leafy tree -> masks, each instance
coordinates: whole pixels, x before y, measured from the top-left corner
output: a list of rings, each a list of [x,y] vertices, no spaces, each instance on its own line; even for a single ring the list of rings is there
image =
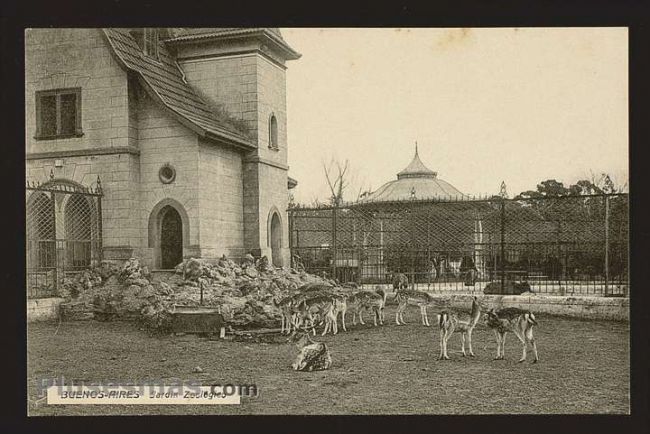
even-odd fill
[[[582,179],[566,188],[563,183],[553,179],[545,180],[538,184],[536,190],[528,190],[520,193],[514,199],[538,199],[548,197],[577,196],[620,193],[626,190],[627,184],[621,185],[617,185],[609,174],[603,173],[598,177],[592,175],[591,179]]]
[[[516,196],[515,195],[515,199],[539,199],[544,197],[544,195],[538,191],[530,190],[523,192]]]
[[[537,191],[541,194],[546,197],[555,197],[564,196],[568,194],[569,190],[564,186],[562,182],[557,181],[554,179],[551,179],[544,181],[537,185]]]
[[[571,196],[592,195],[595,194],[602,194],[603,190],[591,181],[586,179],[576,181],[576,184],[571,185],[568,190],[568,194]]]

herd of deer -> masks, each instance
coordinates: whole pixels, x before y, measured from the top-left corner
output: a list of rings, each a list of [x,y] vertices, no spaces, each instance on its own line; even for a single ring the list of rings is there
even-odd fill
[[[511,332],[521,341],[523,352],[519,362],[525,362],[528,344],[532,348],[534,356],[533,364],[538,361],[537,347],[533,334],[533,326],[538,325],[534,314],[530,311],[514,308],[490,309],[482,315],[482,305],[474,296],[470,312],[445,309],[439,301],[426,292],[408,289],[407,277],[398,273],[393,280],[393,286],[396,292],[395,299],[398,307],[395,316],[396,325],[405,325],[403,313],[410,304],[420,307],[421,319],[423,326],[430,326],[427,311],[428,306],[438,308],[437,321],[440,331],[440,353],[439,360],[448,360],[447,343],[455,331],[461,335],[461,351],[464,356],[468,355],[474,357],[472,346],[472,332],[482,316],[487,326],[494,331],[497,344],[497,354],[495,359],[504,359],[506,334]],[[354,286],[345,286],[337,288],[321,284],[312,284],[302,287],[300,292],[279,301],[274,300],[275,305],[279,308],[282,314],[282,324],[281,333],[294,334],[299,330],[309,331],[315,335],[317,326],[324,324],[322,335],[329,333],[338,334],[337,320],[340,314],[343,331],[347,331],[346,324],[346,314],[351,312],[355,326],[358,315],[360,324],[364,324],[363,313],[370,311],[373,315],[375,326],[384,324],[384,311],[387,295],[382,289],[354,291]],[[467,340],[468,352],[464,349]]]

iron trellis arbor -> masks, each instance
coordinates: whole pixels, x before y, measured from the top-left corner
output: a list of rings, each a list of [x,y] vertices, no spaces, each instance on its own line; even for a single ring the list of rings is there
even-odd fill
[[[622,295],[627,294],[628,236],[628,196],[624,194],[552,197],[518,200],[500,197],[466,200],[415,200],[391,202],[365,202],[336,207],[289,208],[291,257],[301,261],[307,271],[333,276],[341,282],[354,281],[360,284],[386,284],[393,273],[406,273],[413,287],[435,291],[479,291],[492,281],[505,286],[509,281],[528,282],[534,291],[544,293]]]
[[[53,179],[53,175],[47,183],[26,182],[26,249],[28,297],[33,298],[49,297],[58,295],[58,289],[66,275],[77,272],[90,267],[101,260],[102,220],[101,201],[103,194],[99,177],[96,187],[85,187],[70,181]]]

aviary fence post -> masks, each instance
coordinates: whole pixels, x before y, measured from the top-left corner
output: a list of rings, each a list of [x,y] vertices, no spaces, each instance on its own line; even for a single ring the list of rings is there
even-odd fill
[[[53,281],[54,293],[59,297],[59,278],[63,279],[65,275],[65,269],[59,270],[59,249],[57,239],[57,231],[56,210],[55,206],[56,200],[56,194],[53,190],[50,194],[51,194],[51,201],[50,205],[51,207],[50,214],[52,217],[52,227],[54,228],[54,232],[53,236],[54,240],[53,245],[53,275],[54,283]],[[63,266],[65,265],[65,261],[62,261]]]
[[[103,233],[102,214],[102,198],[100,195],[97,199],[97,230],[98,234],[96,247],[97,261],[98,265],[103,259],[103,236],[102,231]]]
[[[417,251],[415,245],[415,229],[416,223],[415,208],[414,204],[415,196],[413,193],[411,196],[410,210],[411,224],[411,232],[410,237],[411,241],[410,246],[410,255],[410,271],[411,289],[414,290],[416,289],[416,269],[415,264]]]
[[[331,267],[332,279],[336,279],[337,273],[337,252],[338,248],[337,237],[337,206],[335,205],[332,209],[332,234],[331,232],[332,240],[332,263]]]
[[[96,193],[100,194],[97,197],[97,228],[98,234],[97,238],[98,248],[98,254],[99,264],[103,259],[103,223],[102,204],[103,190],[101,180],[98,174],[96,184],[97,182]]]
[[[605,195],[605,217],[604,221],[605,227],[605,244],[604,267],[604,272],[605,282],[604,295],[608,295],[609,291],[609,204],[609,195]]]
[[[499,263],[500,271],[501,289],[501,293],[504,294],[505,292],[505,198],[502,198],[500,202],[500,218],[501,222],[500,239],[500,265]]]
[[[563,288],[562,283],[562,271],[561,256],[562,258],[560,236],[561,232],[561,223],[558,217],[556,224],[556,257],[557,255],[556,268],[559,267],[561,268],[554,271],[557,275],[557,283],[561,294],[564,295],[566,294],[566,284]]]

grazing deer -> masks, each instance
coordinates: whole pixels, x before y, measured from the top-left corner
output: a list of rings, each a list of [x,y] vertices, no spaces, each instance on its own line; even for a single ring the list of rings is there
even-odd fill
[[[289,334],[294,329],[298,328],[299,316],[299,307],[302,301],[308,298],[317,296],[318,295],[328,295],[332,287],[326,285],[316,284],[307,284],[299,288],[299,292],[285,298],[279,301],[273,297],[272,301],[274,306],[280,310],[282,322],[281,323],[281,333]]]
[[[338,314],[342,313],[342,322],[343,330],[347,331],[345,323],[345,312],[347,308],[346,298],[344,295],[328,293],[319,293],[311,294],[311,292],[309,297],[305,297],[300,300],[297,305],[297,309],[298,317],[297,324],[301,326],[307,319],[315,336],[316,316],[322,319],[320,323],[325,322],[325,327],[322,335],[325,335],[331,329],[334,335],[338,333],[338,327],[337,322]]]
[[[369,290],[360,291],[350,296],[347,301],[349,309],[352,309],[353,315],[353,324],[356,325],[356,316],[358,313],[360,324],[365,325],[362,315],[364,310],[372,310],[374,314],[374,325],[377,326],[377,320],[383,326],[384,314],[384,310],[387,294],[380,288],[378,288],[373,291]]]
[[[516,308],[504,308],[497,311],[493,308],[486,313],[487,323],[488,327],[494,330],[497,343],[497,354],[494,360],[503,360],[505,357],[505,339],[508,332],[513,332],[521,342],[523,351],[522,356],[518,362],[522,362],[526,360],[527,345],[530,343],[532,347],[534,355],[533,364],[539,360],[535,340],[533,336],[533,326],[538,324],[533,313],[529,311]]]
[[[315,371],[328,369],[332,363],[332,359],[326,344],[319,342],[314,342],[310,337],[308,332],[294,333],[289,340],[294,342],[299,350],[299,352],[292,366],[293,369],[299,371]]]
[[[395,301],[397,302],[398,306],[395,319],[397,325],[404,325],[406,324],[403,318],[403,314],[408,305],[417,305],[420,309],[422,324],[426,326],[430,326],[427,313],[427,307],[431,305],[435,302],[434,298],[426,292],[414,290],[405,290],[403,289],[398,291],[395,297]]]
[[[469,353],[470,357],[474,357],[472,346],[472,332],[479,320],[481,315],[481,309],[477,297],[473,296],[471,311],[469,314],[465,312],[456,312],[444,311],[437,315],[440,332],[440,353],[439,360],[450,360],[447,351],[447,342],[455,330],[461,334],[461,349],[463,356],[466,356],[465,347],[465,341],[467,338]]]

